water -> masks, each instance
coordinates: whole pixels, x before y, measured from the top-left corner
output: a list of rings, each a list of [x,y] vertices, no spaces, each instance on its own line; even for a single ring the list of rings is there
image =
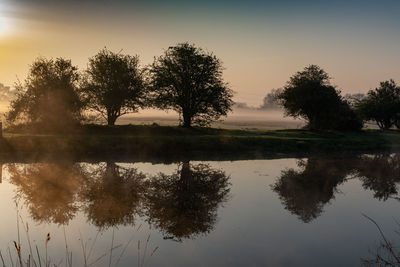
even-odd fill
[[[398,189],[400,178],[400,154],[381,155],[365,155],[341,158],[278,159],[238,161],[183,162],[170,164],[100,162],[96,163],[75,163],[64,161],[48,163],[4,163],[2,169],[2,182],[0,186],[0,199],[2,215],[0,222],[0,248],[5,260],[9,262],[8,247],[16,263],[14,240],[18,241],[17,212],[23,258],[28,258],[29,247],[25,230],[28,224],[32,250],[36,258],[36,245],[45,262],[46,236],[49,232],[51,238],[47,245],[48,255],[52,263],[65,265],[66,254],[65,237],[74,265],[82,266],[84,253],[88,261],[96,266],[109,266],[111,245],[117,247],[112,250],[111,265],[127,266],[361,266],[360,258],[372,258],[381,239],[375,226],[361,214],[365,214],[376,220],[390,239],[396,242],[400,207]],[[156,247],[154,255],[150,256]]]

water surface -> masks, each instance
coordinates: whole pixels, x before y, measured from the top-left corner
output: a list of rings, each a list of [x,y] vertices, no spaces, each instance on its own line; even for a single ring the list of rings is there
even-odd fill
[[[0,222],[0,248],[5,259],[9,262],[8,247],[16,263],[14,242],[18,240],[18,223],[23,257],[27,258],[30,250],[25,229],[28,224],[31,246],[35,252],[36,246],[44,259],[47,232],[51,238],[47,243],[48,255],[53,263],[66,262],[66,242],[75,266],[83,265],[83,254],[87,255],[87,261],[95,266],[109,266],[111,245],[116,248],[112,250],[111,265],[126,266],[360,266],[362,258],[371,258],[381,239],[375,226],[361,214],[365,213],[376,220],[388,236],[395,241],[400,208],[398,189],[400,178],[400,156],[395,154],[376,154],[337,158],[320,157],[238,161],[212,161],[208,162],[188,161],[169,164],[103,162],[93,163],[63,161],[31,163],[5,163],[2,167],[2,182],[0,186],[0,195],[2,215]]]

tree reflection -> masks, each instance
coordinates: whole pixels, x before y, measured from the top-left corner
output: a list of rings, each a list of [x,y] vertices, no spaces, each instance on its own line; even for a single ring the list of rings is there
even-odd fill
[[[93,169],[88,168],[85,170],[90,177],[83,186],[81,193],[81,198],[84,205],[84,209],[89,220],[98,227],[103,228],[107,228],[112,226],[133,224],[135,215],[140,214],[145,191],[145,175],[134,168],[124,168],[114,163],[109,162],[105,164],[100,164]]]
[[[211,169],[209,165],[203,164],[192,165],[188,162],[184,162],[179,166],[177,172],[171,175],[160,174],[151,178],[149,182],[149,189],[147,195],[147,213],[149,223],[154,225],[162,230],[165,234],[165,238],[169,238],[180,241],[184,238],[191,238],[202,233],[208,233],[213,229],[217,216],[217,210],[220,204],[226,201],[229,193],[229,178],[223,171]]]
[[[357,168],[357,172],[360,179],[363,183],[363,187],[370,190],[374,191],[374,197],[380,200],[386,200],[390,197],[397,197],[398,192],[397,185],[400,181],[400,154],[381,154],[379,155],[369,156],[365,156],[361,157],[361,161]]]
[[[23,165],[12,164],[8,165],[9,178],[10,182],[16,186],[16,195],[17,199],[23,199],[32,218],[39,223],[46,223],[67,224],[74,216],[79,207],[76,202],[81,183],[87,178],[83,176],[79,165],[74,164],[67,162],[57,164],[42,163]]]
[[[299,171],[292,169],[284,170],[276,183],[272,187],[273,191],[277,192],[285,208],[298,217],[302,221],[307,223],[318,217],[322,212],[324,207],[334,196],[337,186],[345,181],[347,176],[351,173],[354,166],[352,160],[320,159],[299,160],[297,165],[301,168]]]

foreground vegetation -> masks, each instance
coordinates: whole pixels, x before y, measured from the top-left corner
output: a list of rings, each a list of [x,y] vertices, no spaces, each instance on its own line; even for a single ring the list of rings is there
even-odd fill
[[[293,130],[253,131],[206,128],[190,128],[152,125],[144,126],[125,125],[112,126],[86,125],[64,133],[60,132],[36,133],[31,127],[29,131],[22,127],[6,129],[1,144],[1,155],[10,159],[10,155],[62,153],[78,157],[107,157],[147,159],[155,158],[174,159],[183,157],[202,158],[245,158],[264,157],[272,154],[281,153],[285,155],[321,152],[365,152],[379,150],[400,150],[400,135],[398,131],[365,130],[358,132],[344,132]]]

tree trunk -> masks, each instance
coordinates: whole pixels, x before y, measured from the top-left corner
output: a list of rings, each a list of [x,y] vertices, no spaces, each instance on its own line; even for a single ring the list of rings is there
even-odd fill
[[[184,122],[183,126],[187,128],[190,128],[191,126],[192,117],[185,113],[183,113],[183,116]]]
[[[117,118],[117,116],[113,114],[112,115],[109,111],[107,118],[107,122],[108,126],[114,126]]]

